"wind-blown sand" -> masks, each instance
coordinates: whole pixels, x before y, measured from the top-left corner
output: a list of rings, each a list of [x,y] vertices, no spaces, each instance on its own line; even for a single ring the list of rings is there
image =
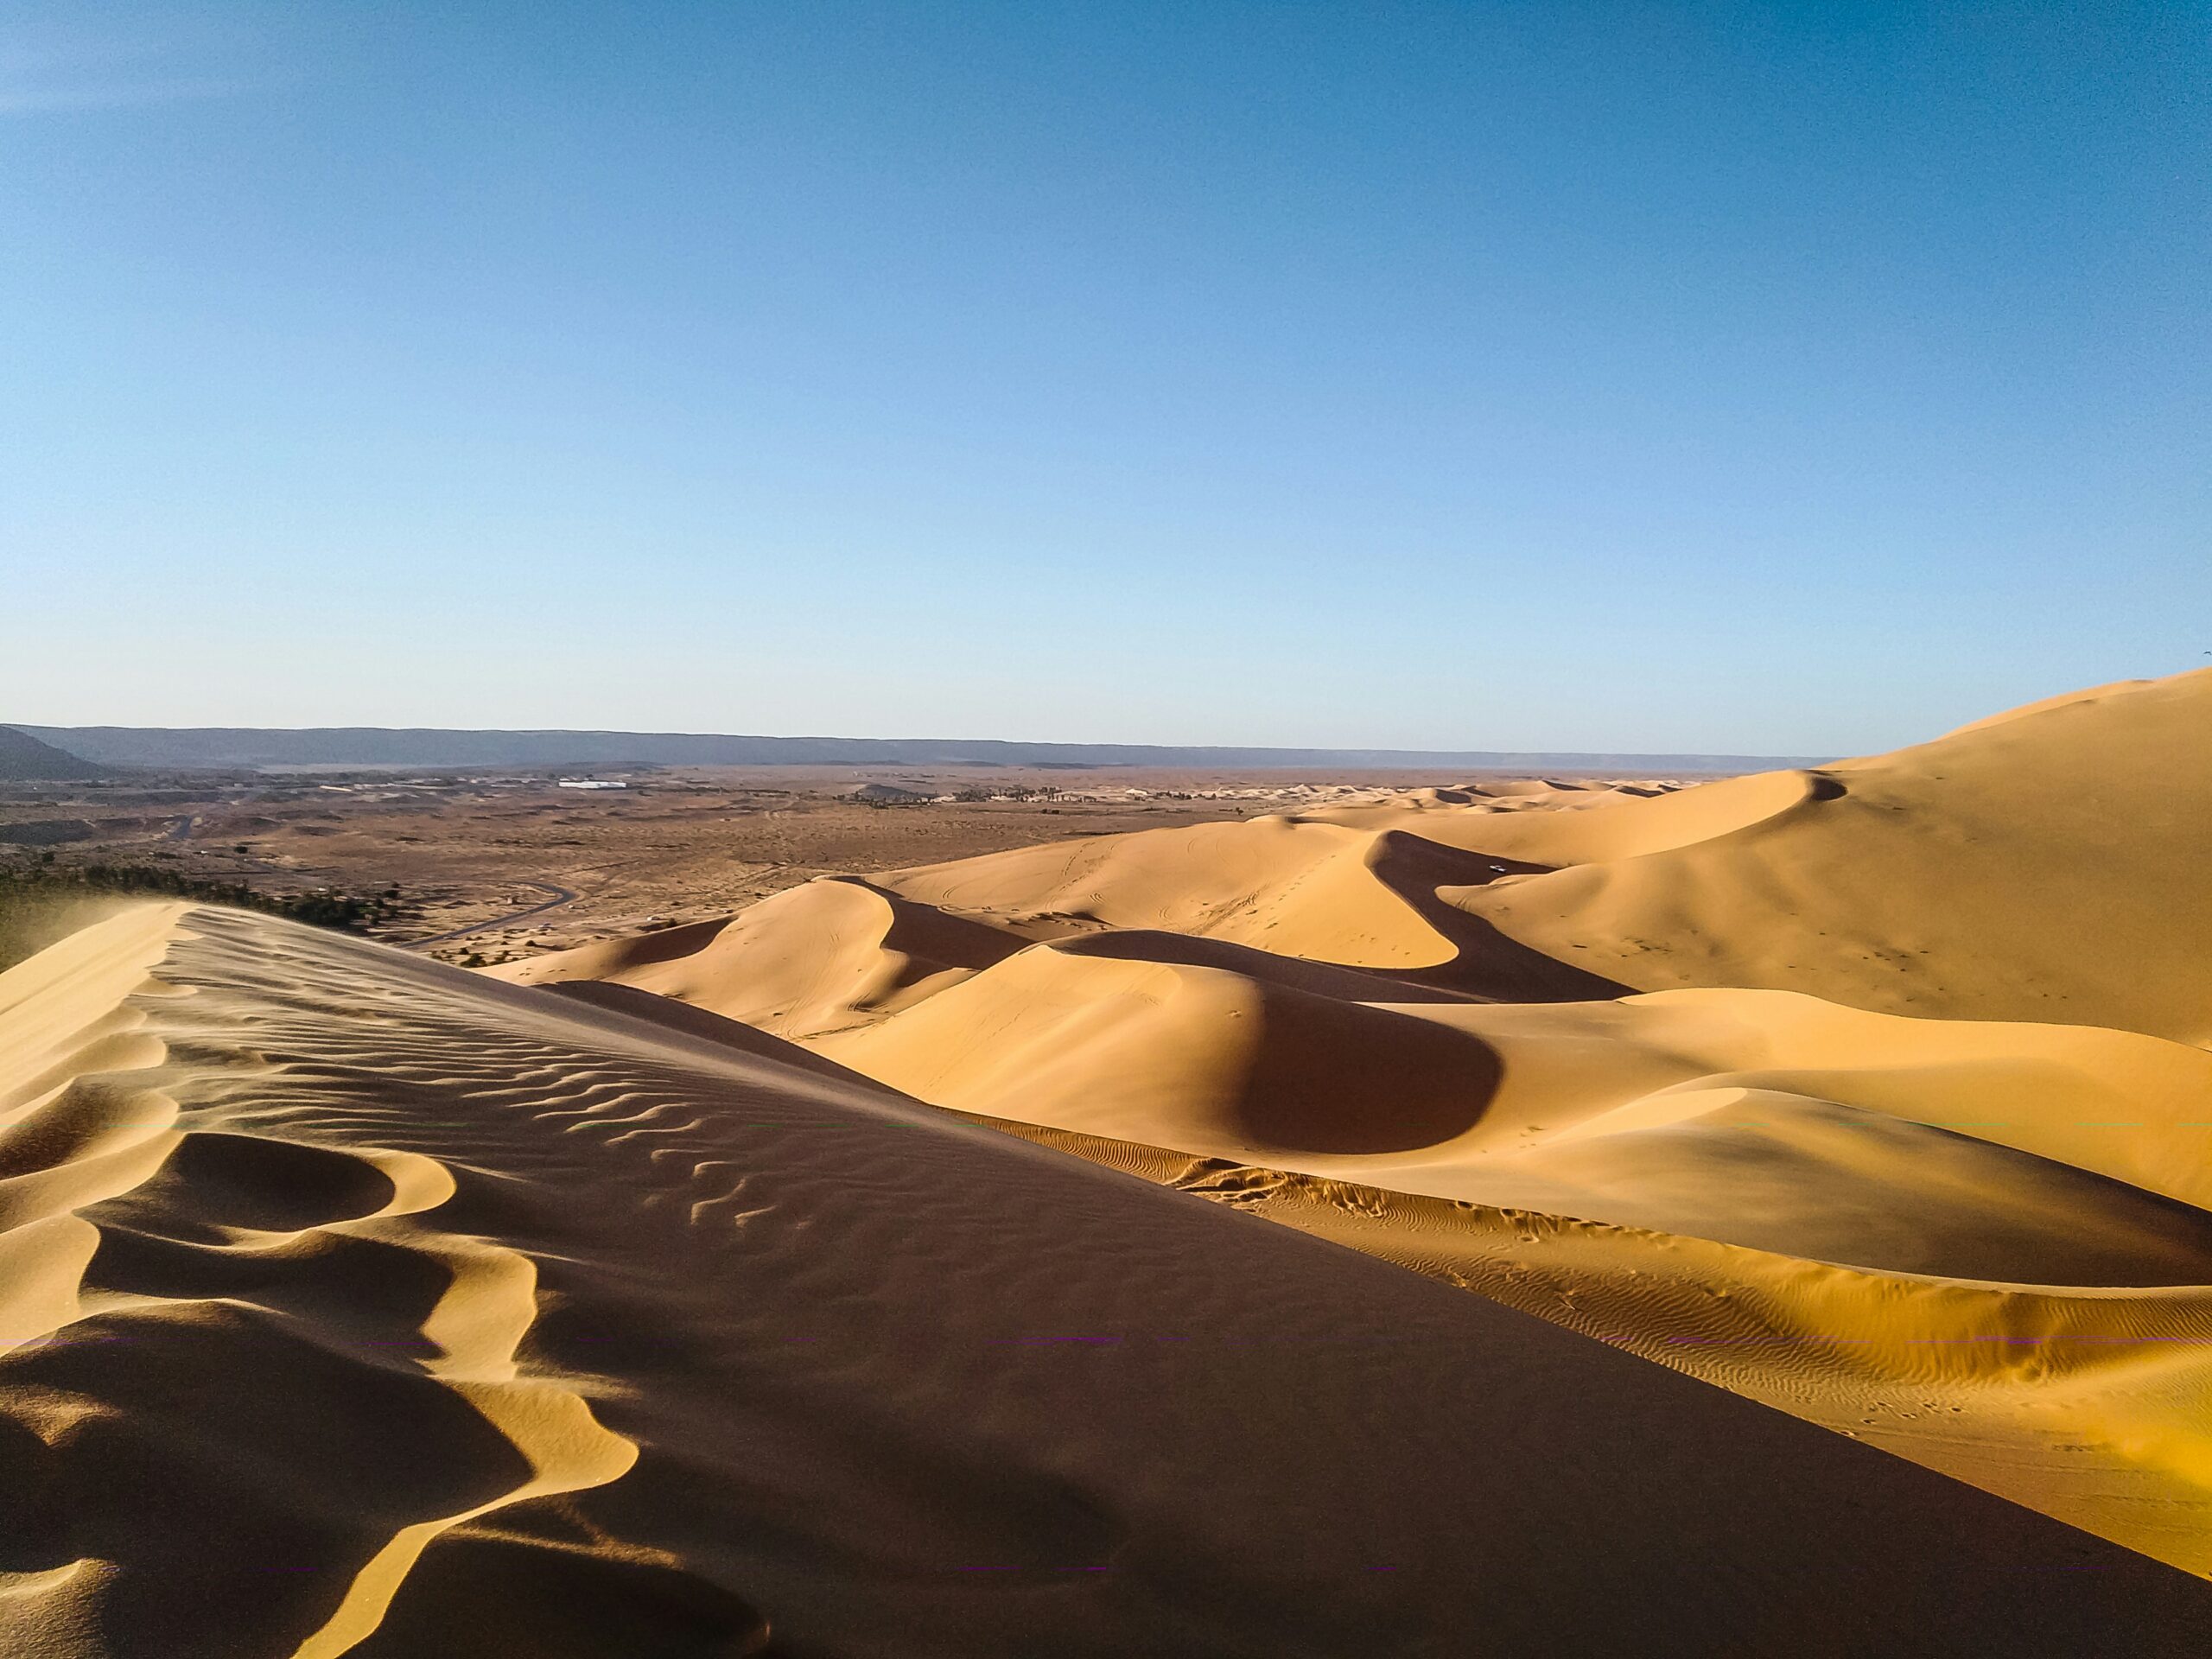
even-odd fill
[[[1458,1654],[1478,1643],[1590,1654],[1651,1651],[1655,1628],[1686,1652],[1955,1652],[2003,1618],[2018,1652],[2177,1651],[2212,1607],[2201,1584],[2021,1509],[1416,1274],[976,1128],[749,1037],[727,1044],[256,916],[155,906],[105,921],[0,978],[6,1082],[8,1353],[0,1366],[9,1513],[0,1636],[11,1653],[174,1656]]]
[[[2212,1573],[2212,671],[2056,697],[1899,753],[1686,789],[1464,786],[1263,819],[1089,840],[794,889],[685,939],[614,942],[507,970],[517,980],[609,979],[749,1023],[897,1090],[1038,1141],[1403,1263],[1955,1476],[2196,1573]]]
[[[2199,677],[2074,702],[1877,762],[1676,792],[1446,790],[1313,815],[1065,844],[780,893],[733,919],[532,963],[533,989],[257,915],[143,905],[86,928],[0,981],[0,1652],[190,1659],[1226,1655],[2196,1653],[2212,1609],[2212,1055],[2188,1038],[2206,985],[2191,884],[2212,680]],[[2021,959],[1996,895],[1961,894],[1993,824],[2013,823],[2025,868],[2074,874],[2015,898],[2062,931],[2101,908],[2105,933]],[[2094,817],[2035,806],[2063,750],[2065,789],[2125,812],[2131,739],[2168,745],[2170,817],[2093,845]],[[1891,884],[1824,885],[1853,840],[1882,834]],[[2097,974],[2115,938],[2196,988]],[[1641,893],[1640,935],[1584,935]]]

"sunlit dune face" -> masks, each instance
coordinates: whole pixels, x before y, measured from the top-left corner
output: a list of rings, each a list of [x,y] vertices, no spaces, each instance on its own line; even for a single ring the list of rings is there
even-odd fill
[[[2200,1569],[2212,1570],[2212,1469],[2193,1423],[2212,1409],[2211,1057],[2202,983],[2212,889],[2172,878],[2202,858],[2208,769],[2177,765],[2212,732],[2212,673],[2066,697],[1895,755],[1685,787],[1528,785],[1427,789],[1259,820],[1037,848],[877,877],[877,910],[831,916],[831,894],[760,907],[747,947],[614,975],[802,1038],[826,1058],[918,1097],[1448,1278]],[[931,918],[961,931],[961,950],[916,948]],[[537,963],[540,975],[598,971],[582,957]]]

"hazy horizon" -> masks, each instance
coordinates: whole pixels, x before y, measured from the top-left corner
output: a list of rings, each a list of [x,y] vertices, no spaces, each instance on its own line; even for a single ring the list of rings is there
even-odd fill
[[[588,769],[642,766],[1038,768],[1151,771],[1327,768],[1381,772],[1452,765],[1473,771],[1555,766],[1573,770],[1644,762],[1693,772],[1816,763],[1827,757],[1701,751],[1522,751],[1465,747],[1447,750],[1295,746],[1154,745],[1027,741],[974,735],[788,734],[429,728],[232,728],[63,727],[0,722],[0,730],[25,734],[73,757],[125,771],[250,769],[273,772],[412,767],[433,770],[569,766]]]
[[[1000,730],[934,730],[892,725],[869,731],[719,728],[696,723],[657,726],[560,723],[471,725],[454,721],[359,720],[283,722],[270,721],[153,721],[143,720],[37,721],[0,717],[0,726],[54,741],[54,734],[99,732],[188,734],[423,733],[453,735],[579,734],[588,735],[753,740],[780,742],[923,743],[999,744],[1029,748],[1116,748],[1397,753],[1436,758],[1477,753],[1537,758],[1567,755],[1600,757],[1692,757],[1803,762],[1883,752],[1873,746],[1820,749],[1747,749],[1692,744],[1640,747],[1617,743],[1575,747],[1478,742],[1484,731],[1471,724],[1464,741],[1422,745],[1353,741],[1337,742],[1305,741],[1293,735],[1268,742],[1245,742],[1202,735],[1132,740],[1104,731],[1078,735],[1009,735]],[[2035,694],[2001,708],[1969,709],[1948,723],[1896,739],[1890,748],[1931,740],[1967,723],[2053,696],[2095,689],[2083,684]],[[2114,685],[2195,671],[2186,664],[2167,674],[2133,676]]]

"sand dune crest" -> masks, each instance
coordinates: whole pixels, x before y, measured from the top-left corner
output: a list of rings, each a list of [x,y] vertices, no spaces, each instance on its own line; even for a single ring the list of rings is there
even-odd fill
[[[170,1155],[126,1189],[53,1217],[94,1236],[72,1320],[0,1360],[0,1455],[9,1459],[6,1637],[21,1651],[200,1656],[804,1655],[1459,1653],[1471,1628],[1516,1645],[1603,1654],[1640,1649],[1654,1619],[1740,1652],[1811,1629],[1838,1654],[1952,1651],[2004,1608],[2029,1652],[2073,1653],[2118,1630],[2148,1651],[2202,1624],[2205,1587],[2079,1532],[1461,1291],[1044,1149],[713,1036],[693,1010],[664,1031],[639,1018],[258,918],[197,910],[126,916],[0,978],[0,1007],[23,1014],[41,1078],[86,1030],[143,1033],[164,1052],[130,1077],[175,1102]],[[1839,1562],[1868,1586],[1844,1630],[1832,1624]],[[1134,966],[1042,950],[1011,957],[1093,969]]]
[[[842,1067],[1015,1134],[1419,1268],[1970,1480],[2199,1572],[2212,1570],[2212,1474],[2200,1427],[2212,1404],[2204,1297],[2212,1283],[2212,671],[2059,697],[1897,753],[1694,787],[1445,786],[1276,817],[1043,847],[874,877],[875,887],[1014,943],[830,1025],[782,1027]],[[699,1006],[749,1020],[774,958],[724,953]],[[532,969],[548,979],[591,973],[590,962],[556,957]]]

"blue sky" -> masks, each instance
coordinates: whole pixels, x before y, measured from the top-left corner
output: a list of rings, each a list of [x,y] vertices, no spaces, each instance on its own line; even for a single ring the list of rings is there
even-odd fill
[[[2061,689],[2212,662],[2211,26],[2201,7],[1137,3],[33,5],[0,4],[0,719],[45,723],[540,726],[1109,741],[1827,753],[1881,749]]]

